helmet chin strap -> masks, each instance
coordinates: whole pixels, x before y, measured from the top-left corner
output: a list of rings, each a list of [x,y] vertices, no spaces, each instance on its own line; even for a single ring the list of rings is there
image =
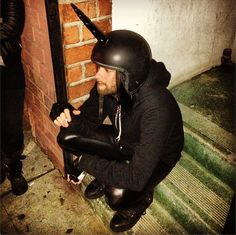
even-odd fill
[[[120,73],[122,72],[116,71],[116,81],[117,91],[118,93],[121,83],[121,76],[124,76]]]
[[[118,90],[121,84],[122,84],[127,94],[129,94],[129,88],[128,90],[129,82],[128,75],[124,73],[117,71],[117,86]]]
[[[100,43],[106,43],[108,39],[106,37],[96,26],[78,7],[74,4],[72,3],[70,4],[73,9],[80,19],[85,25],[89,30],[95,37]]]

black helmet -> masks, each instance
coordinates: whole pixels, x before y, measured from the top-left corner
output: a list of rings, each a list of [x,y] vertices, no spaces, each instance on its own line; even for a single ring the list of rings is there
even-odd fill
[[[145,39],[140,35],[132,31],[126,30],[117,30],[109,32],[105,35],[100,31],[97,28],[90,20],[86,15],[73,4],[71,5],[77,14],[87,27],[93,34],[98,40],[93,49],[91,59],[94,63],[103,67],[114,69],[122,73],[125,76],[121,76],[121,81],[127,93],[132,94],[141,86],[145,79],[149,70],[152,58],[151,50],[149,45]]]
[[[145,79],[152,59],[151,50],[148,44],[144,38],[140,35],[134,32],[127,30],[118,30],[110,32],[106,35],[107,40],[105,44],[98,41],[93,49],[91,58],[93,62],[101,66],[106,67],[117,70],[124,74],[122,82],[125,88],[126,92],[131,93],[135,92]]]

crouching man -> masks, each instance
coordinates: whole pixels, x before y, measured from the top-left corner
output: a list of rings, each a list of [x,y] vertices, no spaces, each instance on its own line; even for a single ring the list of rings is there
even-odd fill
[[[118,30],[110,32],[106,35],[102,35],[100,31],[93,32],[98,40],[93,49],[91,59],[98,67],[95,77],[97,85],[91,90],[90,97],[78,110],[71,110],[70,105],[55,104],[50,115],[56,125],[62,127],[57,139],[60,146],[66,151],[79,157],[74,161],[74,169],[79,172],[84,171],[96,178],[85,189],[85,196],[89,199],[94,199],[104,196],[109,206],[116,211],[110,223],[111,231],[120,232],[128,230],[134,226],[152,202],[154,189],[169,173],[180,158],[183,145],[183,127],[181,114],[177,103],[172,95],[166,88],[169,84],[170,76],[163,63],[155,61],[152,57],[150,47],[144,38],[137,33],[127,30]],[[103,121],[108,116],[112,125],[104,125]],[[64,110],[60,114],[58,110]]]

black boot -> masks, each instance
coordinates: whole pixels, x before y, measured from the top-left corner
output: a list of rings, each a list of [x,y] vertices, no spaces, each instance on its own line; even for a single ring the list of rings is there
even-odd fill
[[[85,193],[86,198],[91,199],[96,199],[103,196],[105,192],[105,186],[102,184],[96,179],[95,179],[86,187],[84,195]]]
[[[138,202],[134,205],[126,209],[122,210],[116,212],[112,219],[110,223],[110,227],[112,231],[117,232],[122,232],[130,229],[138,222],[141,217],[141,216],[145,214],[145,210],[149,207],[152,202],[153,198],[153,192],[151,192],[147,194],[144,199]]]
[[[8,174],[7,176],[11,183],[12,191],[13,194],[18,196],[24,194],[28,189],[28,185],[26,180],[22,174],[22,162],[19,160],[23,158],[18,158],[20,159],[14,159],[8,166]]]
[[[6,177],[6,167],[3,162],[1,162],[1,166],[0,177],[0,182],[1,184],[5,181]]]

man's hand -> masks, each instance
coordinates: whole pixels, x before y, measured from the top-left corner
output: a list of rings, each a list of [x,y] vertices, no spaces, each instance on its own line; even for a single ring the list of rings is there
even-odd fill
[[[69,126],[69,122],[71,122],[71,117],[70,110],[68,109],[64,109],[64,113],[63,111],[54,121],[55,124],[60,127],[62,126],[63,127],[67,127]],[[74,115],[79,115],[80,113],[80,111],[78,110],[74,110],[72,111]]]
[[[53,104],[49,115],[50,119],[58,126],[61,127],[68,127],[69,125],[69,121],[70,123],[72,119],[71,116],[71,112],[75,115],[79,115],[80,113],[80,111],[75,109],[72,105],[66,102],[58,102]]]
[[[75,185],[78,185],[82,183],[82,181],[84,178],[86,174],[84,171],[75,179],[77,180],[72,179],[68,173],[67,177],[67,181]]]

